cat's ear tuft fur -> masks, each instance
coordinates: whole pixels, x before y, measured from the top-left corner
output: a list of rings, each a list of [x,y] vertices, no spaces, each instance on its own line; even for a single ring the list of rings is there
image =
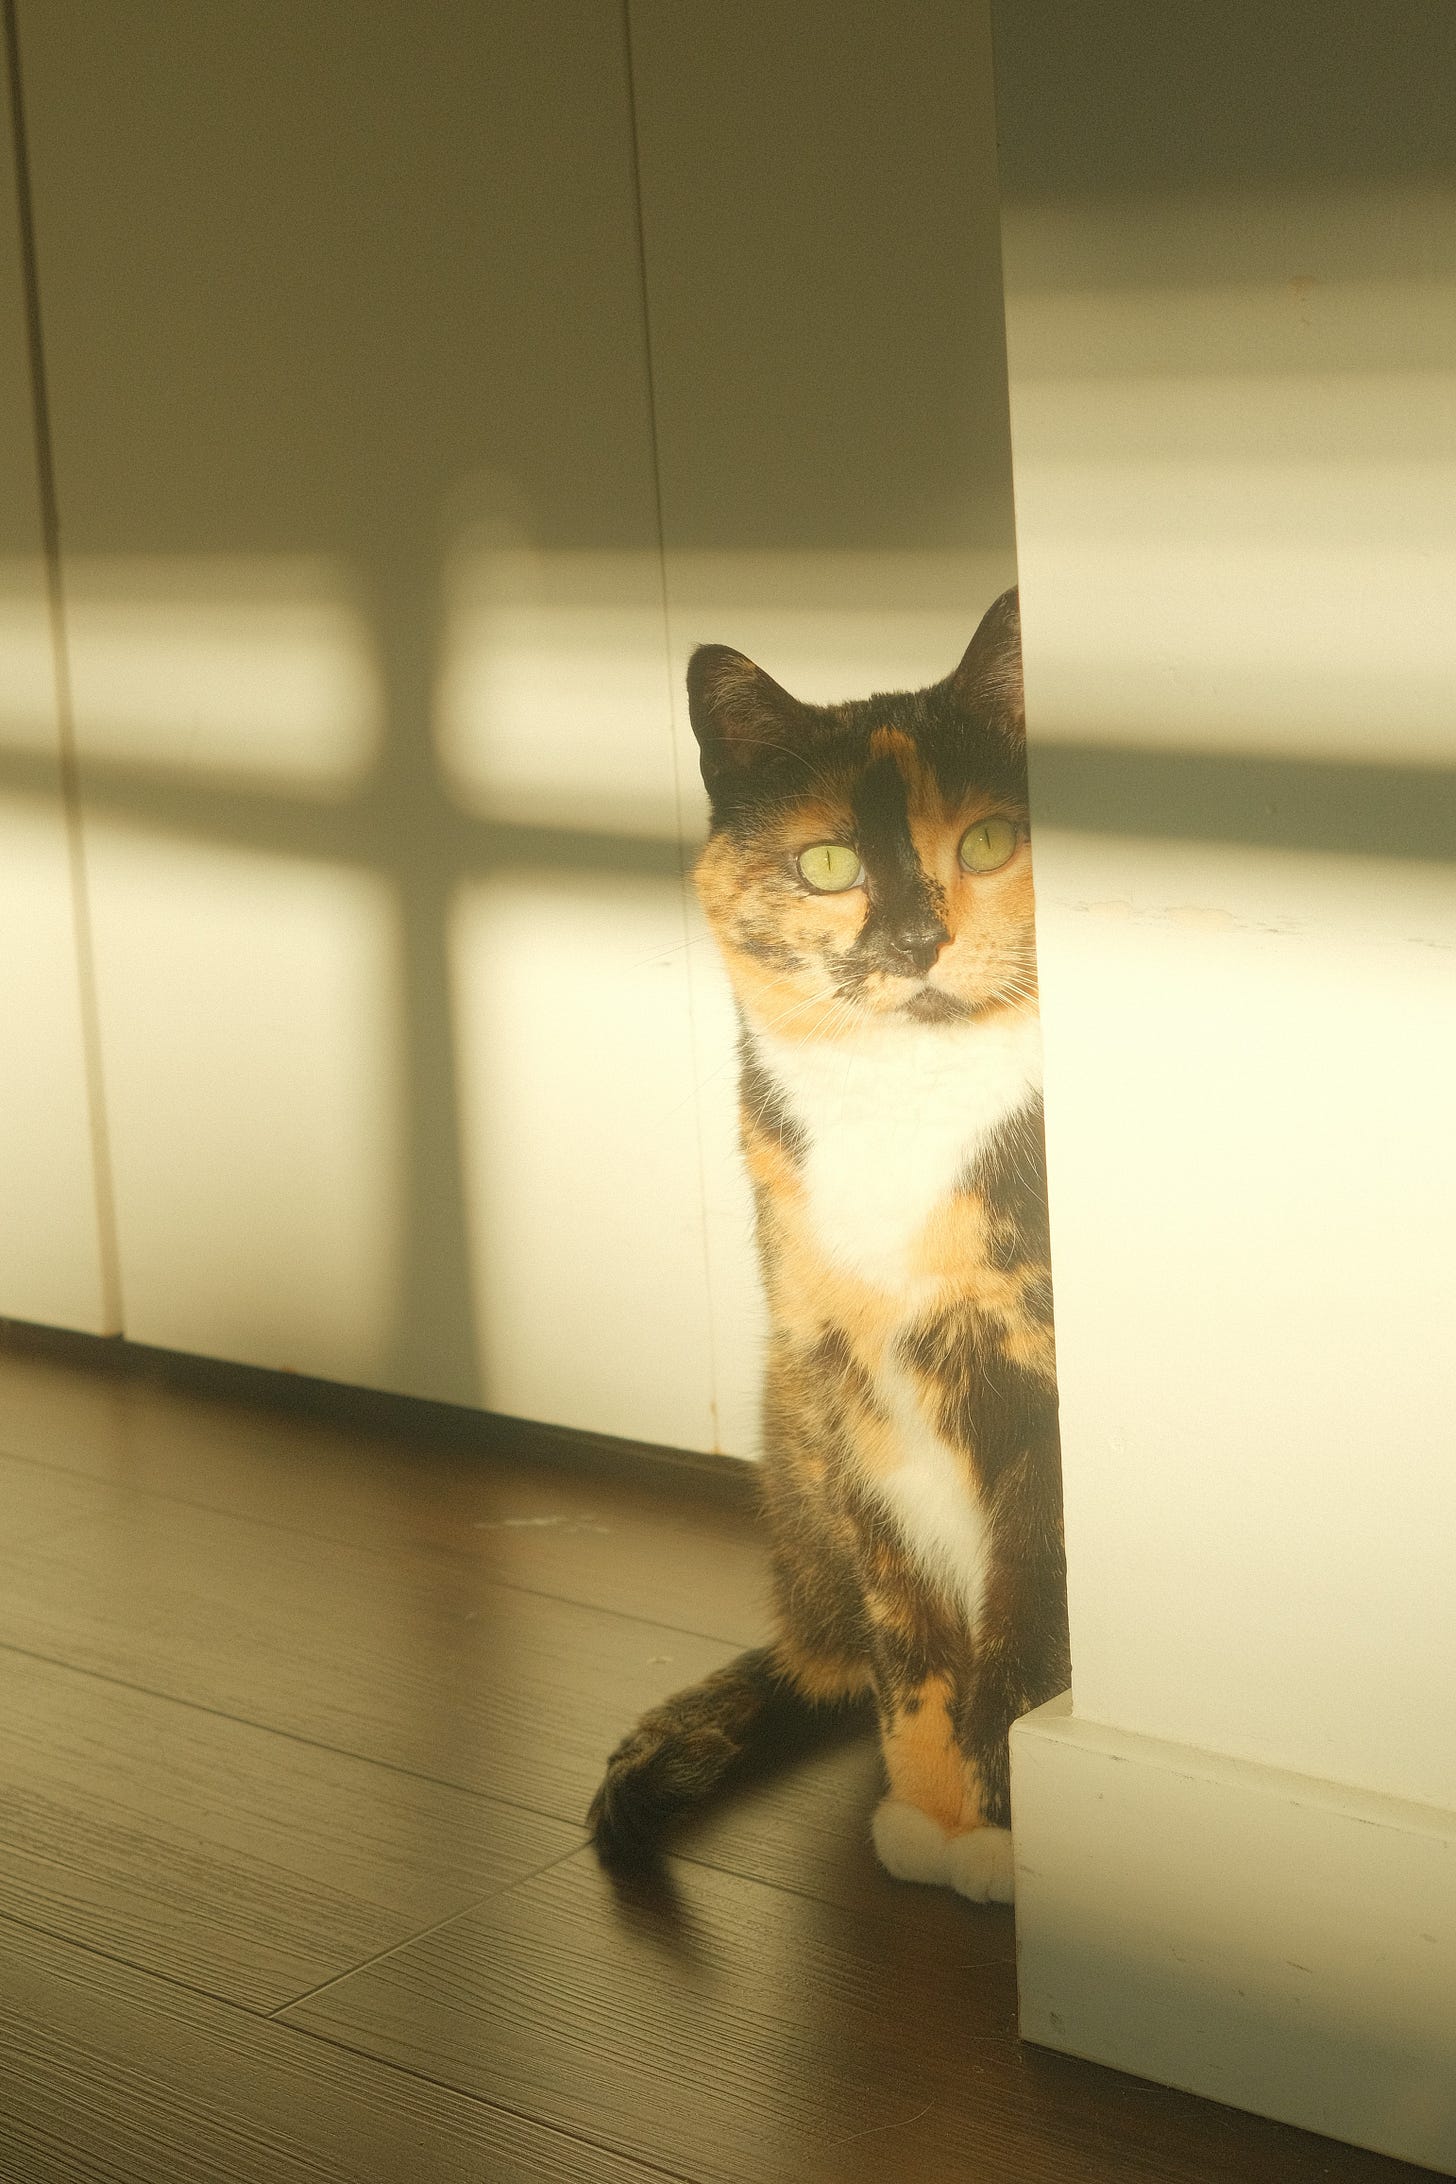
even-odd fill
[[[795,749],[804,741],[807,713],[797,700],[743,654],[723,645],[703,645],[693,652],[687,670],[690,721],[700,748],[702,773],[711,798],[716,799],[748,770],[773,754]]]
[[[1025,734],[1025,722],[1018,593],[1014,587],[998,597],[985,614],[949,683],[967,711],[991,714],[1003,731],[1021,739]]]

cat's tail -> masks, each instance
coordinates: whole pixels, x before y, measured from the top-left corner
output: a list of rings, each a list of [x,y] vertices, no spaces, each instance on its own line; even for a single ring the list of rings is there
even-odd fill
[[[743,1762],[769,1754],[823,1717],[824,1709],[798,1689],[772,1646],[748,1650],[722,1668],[648,1712],[612,1754],[586,1820],[602,1861],[620,1868],[643,1863],[654,1857],[662,1825],[677,1811],[706,1797]]]

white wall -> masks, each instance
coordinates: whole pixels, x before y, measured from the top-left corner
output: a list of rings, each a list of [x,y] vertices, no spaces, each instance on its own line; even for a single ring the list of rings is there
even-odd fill
[[[744,644],[805,695],[835,695],[943,674],[1012,568],[987,13],[937,0],[893,26],[870,0],[783,10],[760,0],[689,12],[651,0],[515,0],[501,7],[126,6],[100,0],[60,13],[20,0],[127,1330],[138,1339],[695,1448],[753,1449],[761,1326],[747,1196],[737,1169],[733,1011],[682,882],[706,815],[678,690],[687,651],[703,637]]]
[[[1354,46],[1307,92],[1306,143],[1287,171],[1246,177],[1246,146],[1208,141],[1209,101],[1188,95],[1179,110],[1207,168],[1173,152],[1133,182],[1117,172],[1169,56],[1160,39],[1105,122],[1098,107],[1131,6],[1090,37],[1079,173],[1042,183],[1053,119],[1038,112],[1041,76],[1072,68],[1046,34],[1062,9],[1008,15],[1005,242],[1018,520],[1038,822],[1037,863],[1063,1405],[1066,1418],[1078,1700],[1100,1719],[1456,1805],[1456,1738],[1423,1749],[1400,1716],[1413,1657],[1456,1723],[1456,1609],[1439,1570],[1456,1522],[1450,1240],[1456,1215],[1456,615],[1456,179],[1400,170],[1420,117],[1380,107]],[[1367,144],[1331,143],[1344,171],[1321,172],[1320,121],[1333,139],[1353,90],[1360,77]],[[1438,17],[1411,5],[1408,69]],[[1219,1614],[1207,1613],[1209,1572],[1229,1572]],[[1230,36],[1223,77],[1251,55]]]
[[[116,1297],[103,1272],[92,1102],[83,1025],[73,862],[74,840],[61,790],[61,725],[42,539],[10,102],[0,100],[0,1028],[0,1315],[96,1332],[115,1331]]]
[[[1033,786],[1076,1719],[1146,1740],[1456,1811],[1456,1621],[1447,1550],[1456,1530],[1451,1239],[1456,1220],[1456,445],[1456,54],[1449,10],[1409,0],[1381,15],[1333,2],[1269,12],[1027,1],[998,12],[1008,349]],[[1190,1822],[1175,1901],[1195,1924],[1258,1836],[1199,1868],[1205,1837]],[[1374,2140],[1425,2160],[1450,2122],[1438,2101],[1421,2135]],[[1349,1960],[1338,2004],[1349,2025],[1376,1988]],[[1381,1894],[1392,1962],[1425,1946]],[[1111,2058],[1153,2072],[1150,2010],[1142,2034]],[[1338,2129],[1339,2105],[1274,2111]],[[1439,1959],[1456,2018],[1456,1953]],[[1102,1991],[1125,1998],[1137,1983],[1124,1969]],[[1083,1894],[1108,1878],[1083,1854]],[[1229,2079],[1182,2079],[1235,2099]]]

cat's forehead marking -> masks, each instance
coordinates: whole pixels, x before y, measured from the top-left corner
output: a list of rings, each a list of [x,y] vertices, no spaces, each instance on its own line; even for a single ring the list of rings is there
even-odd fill
[[[885,724],[872,731],[869,742],[869,758],[872,766],[878,762],[888,762],[899,776],[914,803],[923,802],[929,789],[928,772],[915,739],[903,730]]]
[[[871,759],[890,758],[903,770],[907,764],[913,764],[917,755],[913,741],[904,731],[888,726],[882,726],[872,731],[869,748]]]

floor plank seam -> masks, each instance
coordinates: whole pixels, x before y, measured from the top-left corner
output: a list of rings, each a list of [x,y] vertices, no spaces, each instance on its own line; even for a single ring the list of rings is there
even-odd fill
[[[485,1581],[501,1589],[584,1609],[589,1612],[639,1624],[646,1629],[741,1648],[762,1641],[772,1633],[768,1623],[757,1640],[747,1640],[737,1634],[692,1629],[680,1624],[664,1622],[640,1613],[635,1609],[616,1608],[570,1595],[519,1584],[507,1578],[492,1576]]]
[[[502,1882],[407,1935],[402,1937],[279,2004],[265,2014],[271,2019],[278,2020],[288,2011],[316,1998],[346,1980],[381,1963],[430,1935],[469,1915],[574,1857],[586,1846],[583,1839],[509,1882]]]
[[[584,1824],[582,1813],[570,1814],[479,1789],[470,1784],[367,1753],[216,1706],[7,1641],[0,1641],[0,1653],[9,1653],[169,1705],[173,1705],[265,1735],[457,1794],[487,1805],[581,1830]],[[612,1742],[610,1732],[603,1732],[603,1766]]]
[[[744,1871],[741,1867],[724,1865],[714,1860],[679,1849],[666,1852],[666,1862],[685,1864],[740,1880],[745,1880],[781,1895],[834,1909],[843,1908],[838,1898],[784,1881]],[[945,1895],[945,1909],[955,1916],[976,1919],[977,1907],[947,1891]],[[1002,1957],[978,1958],[960,1968],[967,1970],[988,1969],[1005,1961]],[[919,1885],[895,1880],[886,1875],[885,1903],[894,1901],[888,1891]],[[865,1837],[867,1846],[870,1840],[867,1825]]]
[[[110,1949],[62,1928],[28,1918],[12,1910],[0,1910],[0,1927],[9,1925],[101,1961],[116,1965],[145,1979],[153,1980],[177,1992],[198,1996],[231,2009],[257,2023],[268,2023],[273,2011],[246,2002],[231,1994]]]
[[[370,2048],[321,2029],[283,2019],[267,2019],[295,2037],[352,2055],[379,2067],[426,2084],[481,2109],[504,2115],[617,2159],[630,2162],[675,2184],[704,2184],[696,2172],[667,2166],[652,2154],[621,2141],[601,2137],[530,2108],[473,2093],[452,2080],[380,2055]]]
[[[66,1518],[53,1529],[48,1528],[38,1532],[29,1532],[17,1539],[10,1552],[27,1557],[33,1549],[49,1548],[75,1534],[84,1534],[107,1522],[107,1517],[93,1514]]]
[[[566,1814],[563,1810],[502,1795],[337,1744],[243,1714],[237,1713],[3,1640],[0,1653],[9,1653],[168,1705],[173,1705],[302,1747],[467,1797],[485,1806],[551,1822],[581,1831],[581,1840],[561,1857],[572,1856],[585,1845],[584,1813]],[[743,1879],[781,1894],[813,1902],[834,1902],[831,1897],[674,1845],[664,1855],[686,1864]],[[603,1765],[612,1742],[610,1726],[603,1731]]]
[[[11,1653],[61,1670],[259,1733],[466,1797],[485,1805],[583,1831],[584,1816],[478,1789],[454,1779],[430,1773],[241,1714],[3,1640],[0,1653]],[[696,1867],[745,1879],[777,1893],[816,1902],[833,1902],[832,1898],[674,1845],[665,1855]],[[603,1731],[603,1765],[610,1749],[612,1735],[609,1725]],[[585,1846],[583,1837],[563,1858]]]
[[[302,1526],[213,1502],[124,1482],[96,1478],[93,1474],[0,1450],[14,1460],[70,1478],[83,1479],[111,1493],[226,1518],[234,1522],[397,1563],[399,1545],[376,1546],[329,1531]],[[504,1591],[557,1602],[665,1632],[740,1647],[747,1643],[739,1634],[696,1629],[643,1614],[634,1609],[618,1608],[552,1589],[522,1584],[508,1577],[482,1572],[482,1582]],[[109,1522],[106,1514],[64,1520],[55,1530],[29,1535],[19,1543],[22,1547],[51,1542],[73,1532],[84,1532]],[[420,1544],[409,1552],[442,1555],[470,1567],[474,1559],[463,1550],[440,1544]]]
[[[252,2025],[273,2028],[295,2040],[313,2042],[354,2056],[382,2073],[427,2084],[473,2107],[503,2114],[573,2142],[631,2161],[652,2173],[672,2180],[672,2184],[700,2184],[700,2180],[686,2171],[668,2168],[648,2155],[621,2147],[548,2117],[473,2093],[447,2079],[405,2065],[351,2042],[339,2039],[314,2028],[289,2022],[272,2010],[257,2009],[235,1997],[181,1978],[7,1912],[0,1912],[0,1927],[10,1925],[100,1961],[110,1963],[169,1990],[208,2001]]]

